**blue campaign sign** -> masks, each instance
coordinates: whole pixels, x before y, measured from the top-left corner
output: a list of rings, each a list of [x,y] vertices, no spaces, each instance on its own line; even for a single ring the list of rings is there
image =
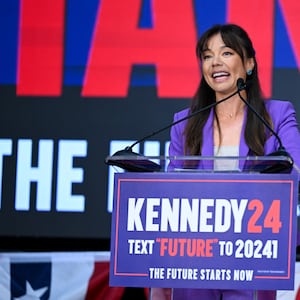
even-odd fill
[[[250,174],[216,173],[205,174],[195,173],[121,173],[115,175],[114,206],[112,221],[110,286],[160,287],[254,289],[294,289],[294,267],[296,248],[296,213],[298,180],[294,174]]]

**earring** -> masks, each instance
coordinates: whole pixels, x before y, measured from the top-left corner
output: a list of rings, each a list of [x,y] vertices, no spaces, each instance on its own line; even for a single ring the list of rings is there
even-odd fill
[[[247,75],[250,75],[248,76],[252,75],[252,69],[248,69],[250,70],[247,70]]]

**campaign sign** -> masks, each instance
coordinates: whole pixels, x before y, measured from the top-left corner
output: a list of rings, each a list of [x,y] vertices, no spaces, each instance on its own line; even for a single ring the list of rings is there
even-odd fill
[[[119,173],[115,175],[114,196],[114,205],[112,217],[110,286],[202,288],[271,290],[275,289],[286,290],[294,288],[294,271],[296,247],[296,210],[298,186],[297,176],[293,174],[196,173]]]

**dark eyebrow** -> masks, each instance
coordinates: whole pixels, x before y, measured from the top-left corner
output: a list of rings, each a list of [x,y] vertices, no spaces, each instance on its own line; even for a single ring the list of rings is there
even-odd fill
[[[202,52],[209,51],[210,51],[212,50],[208,48],[208,47],[204,49],[203,48]],[[223,48],[230,48],[230,47],[224,44],[224,46],[223,44],[220,48],[222,49]]]

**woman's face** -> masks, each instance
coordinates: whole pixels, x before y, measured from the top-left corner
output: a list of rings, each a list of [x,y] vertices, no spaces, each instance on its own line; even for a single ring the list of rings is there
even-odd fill
[[[236,91],[237,89],[237,82],[238,78],[246,79],[246,74],[247,70],[251,69],[252,70],[254,66],[254,62],[253,59],[247,59],[243,62],[240,56],[233,49],[226,47],[221,37],[220,32],[210,38],[207,44],[207,48],[202,54],[202,73],[206,81],[211,88],[215,91],[217,100],[222,98]]]

